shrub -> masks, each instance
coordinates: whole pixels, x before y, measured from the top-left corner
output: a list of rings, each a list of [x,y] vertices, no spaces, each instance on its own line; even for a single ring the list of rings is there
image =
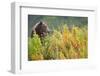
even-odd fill
[[[39,39],[38,35],[34,34],[34,37],[33,38],[29,38],[28,41],[28,52],[29,60],[35,59],[35,57],[33,58],[32,58],[34,54],[36,57],[37,59],[37,56],[41,55],[42,50],[43,50],[40,38]],[[40,58],[41,58],[41,57],[40,56]]]
[[[39,38],[37,34],[36,35],[35,33],[33,38],[29,38],[28,41],[28,52],[29,60],[41,60],[45,59],[43,60],[58,59],[70,59],[83,58],[87,58],[88,56],[88,50],[87,52],[88,46],[88,35],[87,28],[85,27],[81,27],[81,28],[74,26],[70,29],[66,26],[68,25],[62,25],[62,28],[60,25],[61,30],[58,30],[54,29],[52,34],[49,35],[49,34],[45,37],[41,39]]]

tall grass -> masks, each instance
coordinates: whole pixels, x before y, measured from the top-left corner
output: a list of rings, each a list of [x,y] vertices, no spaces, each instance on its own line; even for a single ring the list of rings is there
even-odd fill
[[[49,34],[45,37],[41,39],[37,36],[39,35],[37,35],[35,33],[33,38],[28,38],[28,59],[31,60],[49,60],[54,59],[52,60],[59,59],[72,59],[87,58],[88,56],[88,32],[86,27],[82,27],[80,28],[76,26],[73,26],[73,27],[69,29],[66,25],[64,25],[58,30],[54,29],[53,33],[49,35]]]

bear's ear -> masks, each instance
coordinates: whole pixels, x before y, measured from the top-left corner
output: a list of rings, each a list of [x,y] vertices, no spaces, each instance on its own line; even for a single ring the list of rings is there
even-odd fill
[[[39,23],[39,25],[42,25],[43,24],[41,20]]]

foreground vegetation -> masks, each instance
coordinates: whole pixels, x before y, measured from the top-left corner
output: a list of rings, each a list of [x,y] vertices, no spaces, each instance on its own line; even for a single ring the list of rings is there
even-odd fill
[[[64,25],[58,29],[54,29],[52,34],[48,34],[46,37],[42,38],[38,37],[37,33],[36,35],[35,33],[33,38],[30,38],[29,36],[28,41],[28,60],[49,60],[64,59],[72,59],[87,58],[88,56],[88,50],[87,52],[88,46],[88,36],[87,29],[86,27],[82,27],[80,28],[76,26],[74,26],[70,29],[65,25]]]

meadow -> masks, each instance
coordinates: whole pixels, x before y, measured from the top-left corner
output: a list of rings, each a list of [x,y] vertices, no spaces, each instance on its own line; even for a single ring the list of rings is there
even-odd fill
[[[29,61],[36,60],[53,60],[68,59],[79,59],[88,58],[88,30],[87,26],[85,26],[79,27],[74,25],[70,28],[65,24],[61,25],[62,26],[57,25],[59,26],[58,29],[53,28],[53,32],[52,34],[48,34],[48,35],[41,39],[37,34],[36,35],[35,33],[33,38],[29,37],[28,38],[28,59]]]

